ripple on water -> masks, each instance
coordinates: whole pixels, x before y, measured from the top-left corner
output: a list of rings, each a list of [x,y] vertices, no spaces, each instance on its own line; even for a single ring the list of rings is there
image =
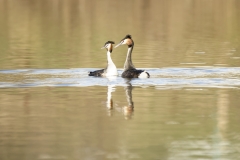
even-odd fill
[[[130,83],[134,86],[139,86],[143,87],[154,86],[158,89],[172,88],[193,87],[210,87],[233,88],[231,87],[239,88],[240,84],[240,68],[238,67],[233,68],[227,67],[199,67],[197,68],[144,68],[151,74],[151,78],[147,79],[132,79]],[[95,68],[77,68],[75,69],[28,69],[6,70],[0,70],[0,77],[1,81],[0,83],[0,87],[4,88],[9,87],[32,87],[51,86],[56,87],[71,86],[75,87],[100,86],[109,86],[107,85],[124,86],[129,85],[129,80],[125,79],[120,76],[107,78],[95,77],[89,77],[88,72],[97,69]],[[118,69],[119,75],[122,73],[122,69]]]

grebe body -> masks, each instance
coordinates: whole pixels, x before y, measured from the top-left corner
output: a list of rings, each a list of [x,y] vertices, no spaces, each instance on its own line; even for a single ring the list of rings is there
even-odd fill
[[[149,73],[143,70],[132,69],[128,69],[128,70],[123,71],[122,76],[124,78],[149,78],[150,77]]]
[[[132,40],[131,35],[126,35],[120,42],[119,44],[114,47],[115,48],[121,45],[122,45],[126,44],[128,47],[127,55],[126,60],[124,66],[124,70],[121,76],[124,78],[149,78],[150,76],[150,74],[144,70],[140,70],[136,69],[132,62],[132,58],[131,57],[134,45],[134,41]]]
[[[88,73],[90,74],[87,75],[92,76],[98,77],[107,76],[117,76],[118,74],[117,69],[113,61],[112,60],[111,55],[113,48],[113,46],[114,42],[112,41],[107,41],[103,47],[100,49],[102,49],[106,48],[107,50],[107,61],[108,63],[106,68],[104,69],[93,71]]]

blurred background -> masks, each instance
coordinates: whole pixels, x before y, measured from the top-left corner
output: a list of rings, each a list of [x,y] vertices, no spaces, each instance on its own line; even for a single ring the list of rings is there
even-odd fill
[[[106,41],[112,40],[117,43],[127,34],[131,34],[135,43],[133,58],[136,67],[151,68],[178,66],[192,66],[196,65],[213,66],[218,65],[235,66],[239,66],[240,62],[239,58],[240,14],[239,8],[240,4],[239,0],[231,0],[227,1],[221,0],[147,0],[116,1],[104,0],[99,1],[95,0],[74,0],[66,1],[50,0],[46,1],[36,0],[23,0],[19,1],[9,0],[0,0],[0,68],[5,69],[28,68],[88,68],[93,67],[100,68],[106,65],[106,55],[104,51],[100,49]],[[126,52],[126,46],[114,49],[112,57],[118,68],[122,68],[125,60]]]

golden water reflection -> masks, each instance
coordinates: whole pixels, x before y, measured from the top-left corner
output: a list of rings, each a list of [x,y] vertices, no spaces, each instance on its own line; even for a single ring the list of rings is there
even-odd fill
[[[109,110],[112,115],[106,114],[106,98],[109,87],[62,87],[58,88],[52,87],[20,88],[1,89],[0,94],[1,105],[0,122],[1,159],[16,159],[16,157],[23,159],[26,154],[31,159],[48,157],[53,158],[63,157],[72,159],[81,157],[88,158],[101,158],[114,157],[120,159],[130,159],[133,157],[141,159],[156,158],[173,158],[180,157],[186,159],[190,159],[204,155],[203,159],[211,159],[212,156],[234,158],[238,156],[239,136],[238,118],[239,106],[239,91],[230,89],[192,88],[157,90],[152,87],[145,88],[139,87],[135,87],[132,93],[132,85],[123,87],[116,87],[115,92],[111,92],[113,108]]]

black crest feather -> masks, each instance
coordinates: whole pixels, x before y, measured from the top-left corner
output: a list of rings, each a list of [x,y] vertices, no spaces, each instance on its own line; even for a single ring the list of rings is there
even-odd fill
[[[111,44],[115,44],[115,42],[113,41],[107,41],[105,44],[105,45],[111,43]]]
[[[132,38],[131,35],[127,34],[129,35],[126,35],[124,39],[128,39],[127,38],[131,39]]]
[[[132,38],[131,35],[127,34],[121,41],[125,40],[126,39],[131,39]]]

